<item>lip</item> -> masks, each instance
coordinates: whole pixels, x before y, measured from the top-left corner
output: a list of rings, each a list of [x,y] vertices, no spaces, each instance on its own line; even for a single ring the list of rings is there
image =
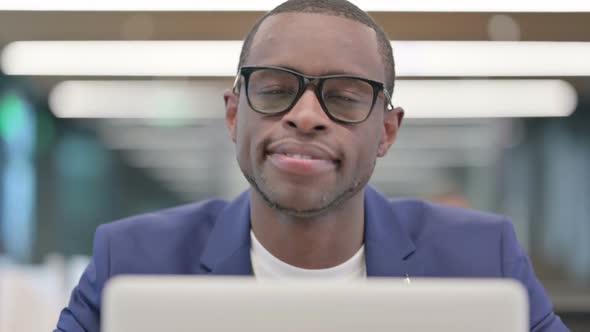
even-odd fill
[[[335,170],[340,163],[336,153],[329,148],[316,143],[302,143],[290,140],[288,141],[278,141],[273,143],[268,146],[265,152],[268,159],[278,169],[285,172],[297,175],[313,175]]]
[[[336,154],[329,148],[316,143],[302,143],[295,141],[287,140],[289,141],[278,141],[271,144],[266,148],[266,153],[269,154],[298,155],[303,155],[311,157],[311,159],[326,160],[334,162],[339,162],[339,159]]]

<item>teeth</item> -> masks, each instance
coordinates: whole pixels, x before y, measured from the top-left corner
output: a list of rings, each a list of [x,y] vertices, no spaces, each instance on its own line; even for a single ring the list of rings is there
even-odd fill
[[[307,155],[295,154],[285,154],[285,155],[291,158],[300,159],[308,160],[313,158],[312,157]]]

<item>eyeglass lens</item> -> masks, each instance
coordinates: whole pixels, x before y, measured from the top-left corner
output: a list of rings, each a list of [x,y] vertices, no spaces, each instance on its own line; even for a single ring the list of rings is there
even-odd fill
[[[370,111],[373,103],[374,93],[372,85],[362,79],[337,77],[325,79],[319,87],[322,105],[331,116],[342,121],[355,122],[364,120]],[[276,69],[261,69],[253,71],[250,75],[248,85],[248,97],[252,107],[257,111],[269,114],[283,112],[292,106],[299,94],[300,85],[298,76],[293,73]]]

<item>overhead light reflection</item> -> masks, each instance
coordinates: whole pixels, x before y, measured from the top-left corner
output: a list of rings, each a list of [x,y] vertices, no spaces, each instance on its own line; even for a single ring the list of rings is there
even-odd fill
[[[59,84],[51,91],[49,99],[50,107],[57,117],[68,118],[142,118],[146,119],[171,118],[199,119],[222,118],[225,113],[222,95],[224,89],[229,87],[227,83],[211,81],[203,82],[161,81],[67,81]]]
[[[45,1],[41,0],[5,0],[0,5],[0,10],[41,11],[267,11],[280,4],[284,0],[261,0],[253,1],[231,0],[203,1],[169,0],[165,1],[145,0],[114,0],[92,1],[60,0]],[[351,0],[365,11],[426,12],[590,12],[590,6],[586,1],[572,0],[551,1],[545,0],[522,0],[518,1],[504,0],[488,1],[454,0],[441,1],[435,0],[406,1],[368,0]]]
[[[467,118],[562,117],[570,115],[577,107],[577,93],[569,83],[561,80],[398,80],[393,98],[394,104],[404,107],[408,118]],[[223,91],[228,88],[230,83],[219,81],[178,82],[166,81],[67,81],[57,85],[50,95],[50,107],[56,116],[66,118],[181,118],[193,121],[200,119],[223,119],[225,112],[222,97]]]
[[[574,88],[567,82],[560,80],[407,80],[399,83],[394,94],[394,103],[398,103],[406,109],[408,117],[417,118],[468,118],[473,117],[494,118],[503,117],[507,118],[524,117],[562,117],[569,116],[575,109],[577,105],[577,94]]]
[[[101,76],[231,77],[235,75],[242,41],[17,41],[7,45],[2,52],[0,63],[4,72],[11,75]],[[590,76],[590,42],[527,42],[505,41],[394,41],[392,45],[398,69],[397,75],[401,77],[446,77],[533,76]]]

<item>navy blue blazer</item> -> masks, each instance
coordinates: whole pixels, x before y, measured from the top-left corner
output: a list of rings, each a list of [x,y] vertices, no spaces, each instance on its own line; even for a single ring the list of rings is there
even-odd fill
[[[441,206],[417,200],[388,200],[368,185],[365,194],[365,251],[368,276],[417,277],[492,277],[517,279],[528,289],[531,332],[568,331],[558,316],[553,313],[552,305],[536,276],[527,255],[518,243],[511,222],[503,217],[473,211]],[[56,331],[76,332],[80,331],[99,332],[102,291],[107,279],[120,274],[171,274],[252,275],[250,248],[249,192],[245,192],[234,201],[210,200],[126,219],[98,227],[95,236],[92,259],[72,293],[69,305],[61,312]]]

